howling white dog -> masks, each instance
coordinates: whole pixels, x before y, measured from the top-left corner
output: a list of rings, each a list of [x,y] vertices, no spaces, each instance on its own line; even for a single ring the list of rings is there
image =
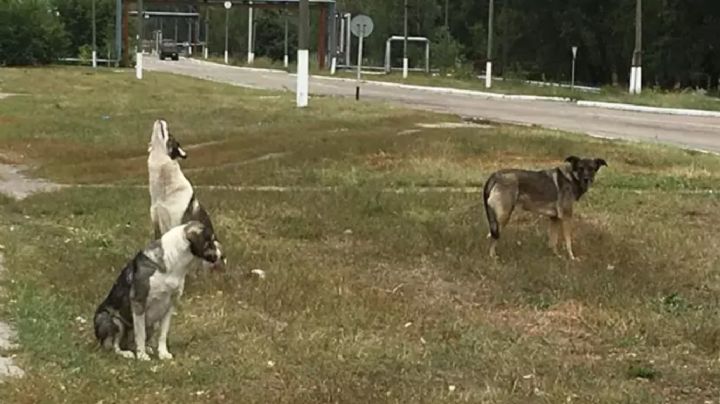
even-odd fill
[[[199,221],[214,234],[215,232],[210,218],[207,212],[196,198],[191,183],[184,175],[177,158],[185,159],[187,155],[178,142],[169,132],[166,120],[158,120],[154,122],[149,148],[148,166],[149,180],[149,189],[151,201],[150,214],[154,230],[155,238],[158,239],[170,229],[193,220]],[[222,251],[221,243],[216,240],[217,248]],[[225,263],[224,254],[219,262]]]

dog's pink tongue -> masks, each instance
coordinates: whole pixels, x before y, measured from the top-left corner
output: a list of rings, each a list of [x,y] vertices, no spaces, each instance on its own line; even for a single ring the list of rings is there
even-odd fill
[[[226,268],[226,267],[225,263],[221,260],[218,261],[214,263],[210,266],[210,270],[214,272],[224,272]]]

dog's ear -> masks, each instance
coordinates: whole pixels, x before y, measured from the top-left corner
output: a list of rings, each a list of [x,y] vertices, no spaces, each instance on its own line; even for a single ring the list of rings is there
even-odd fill
[[[601,168],[599,167],[606,166],[607,168],[607,164],[605,160],[601,158],[596,158],[595,161],[598,171]]]
[[[572,155],[565,159],[565,162],[571,163],[572,167],[575,167],[580,160],[581,160],[579,157]]]
[[[173,158],[173,159],[178,157],[182,159],[186,159],[187,157],[187,153],[181,148],[179,144],[177,144],[173,149],[171,158]]]

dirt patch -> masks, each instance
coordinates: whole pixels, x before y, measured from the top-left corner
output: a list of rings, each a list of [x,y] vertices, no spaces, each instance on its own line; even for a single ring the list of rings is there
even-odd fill
[[[60,185],[41,179],[35,179],[29,178],[22,174],[24,168],[0,163],[0,193],[15,199],[23,199],[35,193],[42,192],[52,192],[60,189]]]
[[[473,128],[491,128],[491,125],[485,124],[479,124],[471,122],[440,122],[436,123],[420,123],[415,125],[422,128],[433,129],[450,129]]]
[[[185,173],[188,173],[200,171],[205,171],[232,168],[265,161],[277,159],[284,157],[291,153],[285,152],[276,152],[274,153],[270,153],[257,157],[246,160],[209,167],[205,167],[193,168],[184,170]]]
[[[546,310],[516,309],[510,310],[497,310],[488,313],[488,318],[494,319],[493,321],[518,330],[524,337],[541,337],[545,340],[571,350],[576,351],[581,348],[590,346],[595,334],[595,329],[586,319],[586,312],[590,310],[578,302],[568,301],[551,307]]]
[[[23,370],[16,366],[11,356],[5,356],[0,352],[0,382],[1,384],[5,379],[24,376]],[[16,348],[16,344],[14,343],[16,336],[15,330],[8,324],[0,321],[0,351],[8,351]],[[4,256],[0,253],[0,278],[2,278],[6,271],[4,265]]]

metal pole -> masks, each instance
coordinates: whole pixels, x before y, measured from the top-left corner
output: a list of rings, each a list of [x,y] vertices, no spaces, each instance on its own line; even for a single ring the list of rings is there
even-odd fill
[[[115,54],[116,62],[116,67],[120,66],[119,65],[122,53],[122,0],[116,0],[115,28],[115,40],[116,56]]]
[[[405,80],[408,76],[408,57],[407,53],[408,37],[408,0],[404,0],[404,31],[403,54],[403,77]]]
[[[289,40],[288,36],[289,32],[288,27],[288,15],[287,4],[284,13],[284,67],[287,69],[289,66]]]
[[[574,91],[575,75],[575,65],[576,61],[575,56],[573,56],[572,60],[572,64],[571,83],[571,91]]]
[[[193,48],[193,40],[192,33],[193,29],[192,28],[192,21],[193,20],[189,19],[187,20],[188,24],[188,33],[187,31],[188,39],[188,56],[192,56]]]
[[[449,0],[445,0],[445,23],[444,23],[446,30],[450,31],[449,30],[449,4]]]
[[[253,31],[254,23],[252,2],[248,9],[248,43],[247,64],[253,64],[254,60],[253,41]]]
[[[338,48],[338,42],[337,38],[338,32],[338,23],[337,25],[338,16],[335,3],[331,3],[329,6],[331,11],[327,14],[331,17],[330,38],[330,45],[331,67],[331,74],[334,75],[336,71],[337,66]]]
[[[144,19],[144,15],[143,0],[137,0],[138,13],[137,14],[138,31],[137,38],[136,63],[136,79],[143,79],[143,73],[142,60],[143,62],[142,44]]]
[[[344,15],[339,15],[340,21],[340,27],[339,44],[339,48],[341,53],[345,54],[345,20]],[[346,57],[346,61],[347,63],[347,59]]]
[[[203,50],[204,50],[204,58],[208,60],[209,52],[209,34],[210,8],[206,6],[205,11],[205,42]]]
[[[96,36],[96,13],[95,0],[92,0],[92,67],[95,68],[97,67],[97,57]]]
[[[308,104],[309,78],[309,41],[310,21],[309,0],[300,0],[299,3],[298,49],[297,66],[297,86],[296,101],[298,107],[306,107]]]
[[[226,8],[225,30],[225,41],[224,60],[225,64],[228,64],[228,40],[229,36],[228,34],[229,18],[229,14],[230,10]]]
[[[346,30],[345,52],[346,60],[346,65],[349,67],[351,64],[351,46],[352,36],[350,27],[351,23],[351,16],[350,12],[345,14],[346,22],[345,26]]]
[[[425,73],[428,74],[430,73],[430,42],[426,40],[425,45]]]
[[[361,70],[362,62],[363,46],[363,42],[365,30],[365,24],[360,28],[361,34],[359,39],[358,54],[357,72],[356,95],[356,100],[359,100],[360,94]]]
[[[199,14],[195,19],[195,33],[194,37],[195,51],[199,51],[200,43],[200,19]],[[196,10],[195,8],[195,12],[198,12],[197,8]]]
[[[642,0],[636,0],[636,11],[635,34],[635,48],[633,54],[629,92],[632,94],[640,94],[642,86],[642,29]]]
[[[486,73],[486,82],[485,84],[486,88],[491,88],[492,84],[492,59],[493,37],[493,24],[494,4],[494,0],[489,0],[488,30],[487,52]]]

